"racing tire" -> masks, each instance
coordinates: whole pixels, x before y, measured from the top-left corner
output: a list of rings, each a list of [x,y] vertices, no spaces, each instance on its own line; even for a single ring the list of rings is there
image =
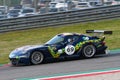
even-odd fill
[[[43,53],[42,53],[39,51],[35,51],[31,54],[31,58],[29,59],[31,59],[31,63],[35,65],[42,63],[44,59],[44,57]]]
[[[12,61],[10,62],[11,66],[14,66],[12,67],[19,65],[17,63],[13,63]]]
[[[82,50],[82,53],[83,57],[87,58],[91,58],[94,57],[95,53],[96,53],[96,49],[94,45],[90,44],[86,45],[85,45]]]

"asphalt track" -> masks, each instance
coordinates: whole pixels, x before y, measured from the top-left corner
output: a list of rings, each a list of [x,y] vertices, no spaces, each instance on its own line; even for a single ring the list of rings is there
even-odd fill
[[[41,64],[41,65],[24,66],[12,67],[8,65],[0,66],[0,80],[13,80],[23,78],[31,78],[43,76],[46,76],[58,74],[67,74],[75,72],[82,72],[94,70],[99,70],[111,68],[119,68],[120,66],[120,50],[114,50],[112,51],[111,51],[109,55],[105,56],[107,55],[98,56],[94,58],[90,59],[82,59],[72,60],[68,60],[54,61],[50,63]]]

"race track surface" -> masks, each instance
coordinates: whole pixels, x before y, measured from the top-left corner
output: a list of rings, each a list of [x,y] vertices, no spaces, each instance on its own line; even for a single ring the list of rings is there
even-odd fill
[[[117,53],[102,56],[98,56],[94,58],[90,59],[85,59],[69,60],[63,60],[55,62],[47,63],[39,65],[23,66],[12,67],[10,66],[1,66],[0,69],[0,80],[13,80],[23,78],[31,78],[43,76],[46,76],[58,74],[63,74],[77,72],[81,72],[94,70],[98,70],[110,68],[116,68],[120,67],[120,53],[117,52]]]

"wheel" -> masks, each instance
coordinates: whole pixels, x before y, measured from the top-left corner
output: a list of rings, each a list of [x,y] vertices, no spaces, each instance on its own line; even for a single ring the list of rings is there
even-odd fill
[[[85,58],[90,58],[94,56],[96,52],[96,49],[94,45],[87,45],[83,47],[82,53]]]
[[[44,58],[44,56],[41,52],[37,51],[34,51],[31,56],[31,63],[35,65],[38,64],[42,63]]]
[[[19,60],[15,59],[11,59],[10,62],[11,66],[18,66],[19,64]]]
[[[11,61],[11,63],[10,61],[11,66],[17,66],[18,64]]]

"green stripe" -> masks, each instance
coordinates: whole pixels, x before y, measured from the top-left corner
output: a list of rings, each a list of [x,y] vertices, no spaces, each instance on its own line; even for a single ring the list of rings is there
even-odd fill
[[[54,48],[53,50],[54,46],[53,48],[49,46],[48,45],[48,49],[51,54],[53,57],[53,58],[57,58],[61,55],[59,54],[54,52]]]
[[[110,54],[115,54],[120,53],[120,49],[116,49],[114,50],[110,50]]]
[[[0,66],[3,66],[3,64],[0,64]]]

